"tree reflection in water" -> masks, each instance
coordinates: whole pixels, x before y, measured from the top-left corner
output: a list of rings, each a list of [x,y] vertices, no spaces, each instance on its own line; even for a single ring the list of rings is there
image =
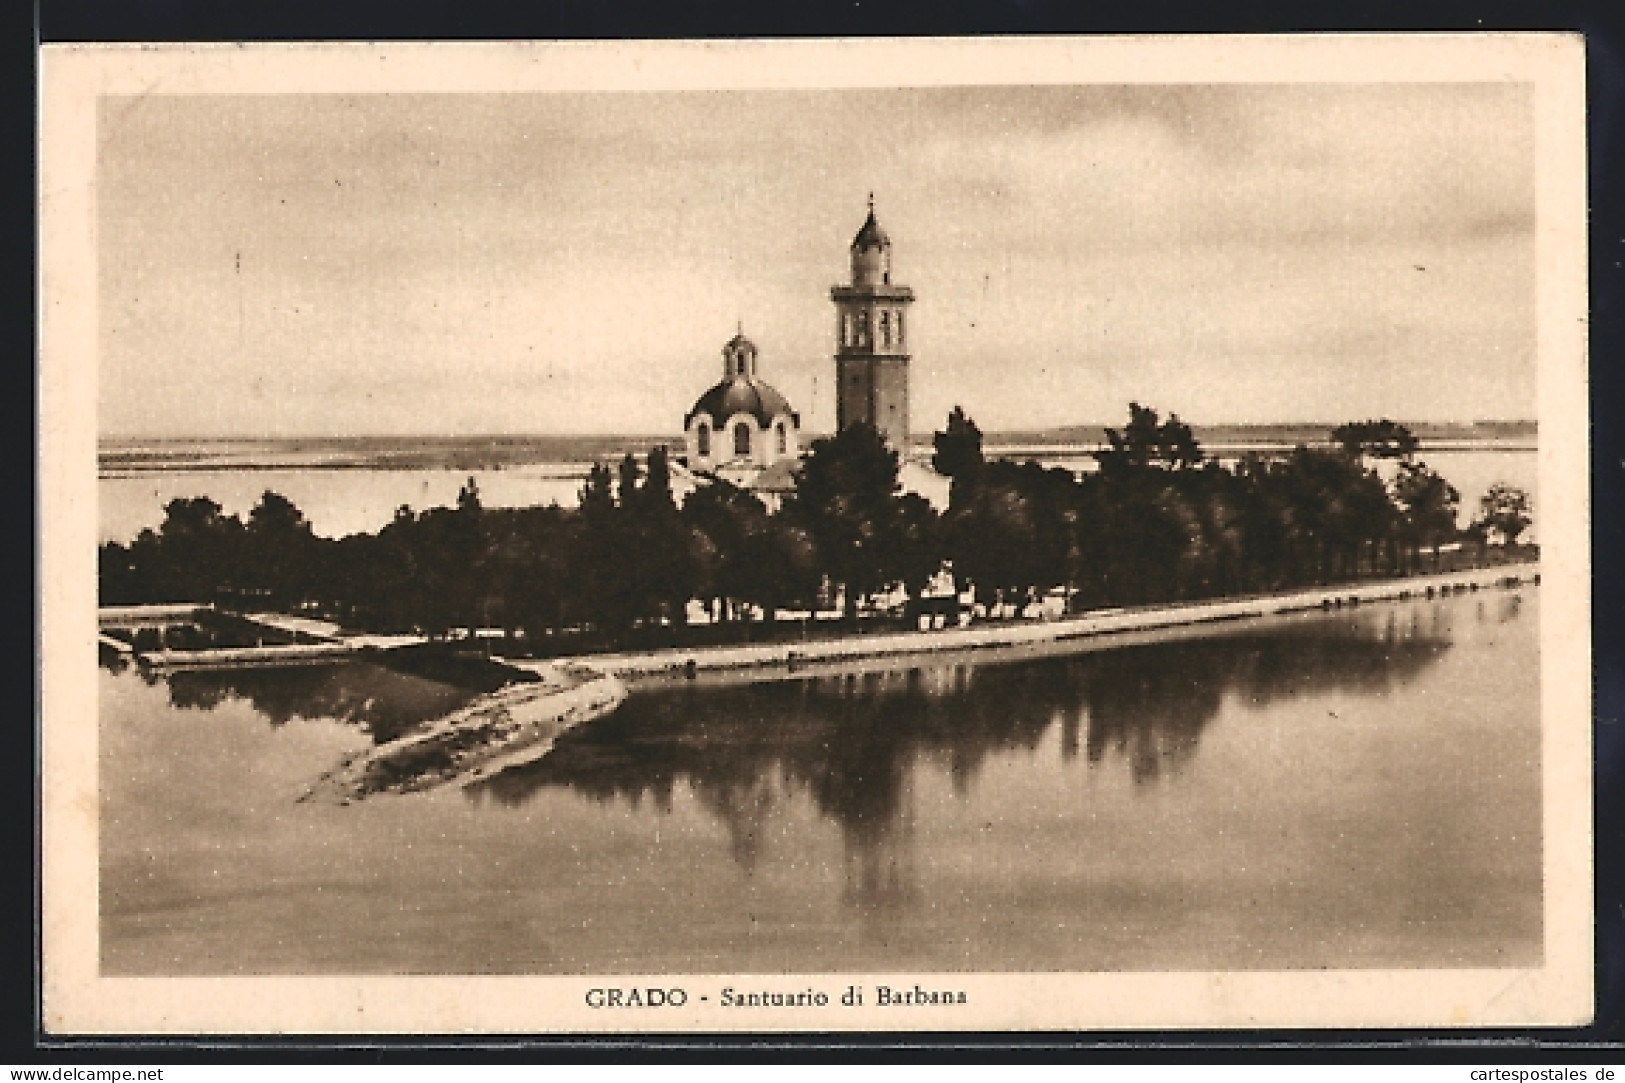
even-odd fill
[[[1086,760],[1093,768],[1121,760],[1137,785],[1173,778],[1195,755],[1201,735],[1228,695],[1261,706],[1283,698],[1338,692],[1378,695],[1416,676],[1449,646],[1448,616],[1434,606],[1388,613],[1385,618],[1307,623],[1262,632],[983,665],[959,665],[722,687],[692,687],[634,693],[614,715],[562,738],[548,756],[470,787],[470,797],[518,806],[548,787],[565,787],[603,801],[652,799],[666,808],[679,785],[686,785],[728,831],[733,857],[748,874],[756,868],[774,806],[802,793],[842,832],[849,904],[868,909],[898,909],[914,899],[912,781],[920,764],[938,764],[965,794],[990,756],[1038,746],[1052,725],[1059,725],[1062,756],[1075,759],[1081,735]]]
[[[1281,699],[1338,691],[1378,696],[1426,668],[1450,644],[1449,607],[1421,605],[1220,636],[1070,655],[828,676],[725,687],[691,686],[635,693],[616,713],[560,740],[549,756],[471,787],[471,796],[518,806],[549,786],[567,788],[600,800],[669,807],[682,786],[727,829],[732,859],[749,875],[761,862],[776,809],[801,796],[842,833],[848,904],[877,911],[903,909],[915,900],[912,785],[922,766],[941,770],[959,794],[968,794],[990,756],[1038,748],[1052,726],[1059,726],[1061,756],[1096,768],[1120,762],[1137,786],[1173,780],[1195,755],[1201,736],[1227,697],[1262,707]],[[231,699],[246,700],[275,726],[297,718],[347,720],[382,742],[468,704],[478,691],[358,660],[330,666],[170,674],[166,679],[174,707],[209,710]],[[1517,596],[1478,600],[1474,614],[1481,623],[1517,619]]]
[[[480,692],[407,674],[367,662],[351,662],[331,665],[175,672],[168,675],[171,705],[177,708],[210,710],[231,699],[247,700],[275,726],[297,719],[329,719],[358,724],[378,743],[394,739],[419,724],[442,717],[473,701]]]

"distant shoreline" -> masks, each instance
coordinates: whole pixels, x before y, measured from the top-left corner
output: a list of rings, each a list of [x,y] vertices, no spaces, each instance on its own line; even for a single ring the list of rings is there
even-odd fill
[[[102,479],[166,473],[375,470],[396,471],[433,470],[479,471],[552,465],[581,468],[630,453],[640,457],[656,446],[682,447],[681,435],[626,435],[426,437],[142,438],[104,438],[98,445],[98,477]],[[1420,441],[1419,451],[1527,452],[1537,450],[1538,426],[1533,420],[1466,424],[1420,423],[1410,426]],[[1294,424],[1194,426],[1193,431],[1206,453],[1221,455],[1285,452],[1300,444],[1330,447],[1331,425]],[[986,454],[996,458],[1085,458],[1102,449],[1103,427],[1072,426],[1029,432],[989,432],[985,438]],[[907,456],[918,461],[930,456],[929,440],[913,444]]]

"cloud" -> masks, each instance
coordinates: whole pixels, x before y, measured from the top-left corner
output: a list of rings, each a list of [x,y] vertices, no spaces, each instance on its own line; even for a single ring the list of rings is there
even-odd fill
[[[1532,414],[1534,139],[1529,88],[1512,85],[1319,86],[1002,87],[863,91],[491,96],[148,98],[107,102],[100,164],[103,426],[117,432],[671,430],[714,375],[716,351],[740,319],[762,347],[764,371],[818,428],[833,424],[831,404],[813,399],[832,347],[828,287],[845,276],[846,248],[872,189],[893,241],[897,276],[917,289],[915,425],[933,424],[953,401],[998,426],[1115,417],[1130,396],[1203,420],[1391,413],[1464,417]]]

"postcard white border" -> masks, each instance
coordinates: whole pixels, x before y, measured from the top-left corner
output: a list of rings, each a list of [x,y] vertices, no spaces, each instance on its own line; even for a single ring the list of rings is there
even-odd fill
[[[44,1025],[48,1034],[397,1033],[551,1033],[1152,1028],[1517,1026],[1585,1023],[1592,1014],[1592,879],[1587,401],[1584,41],[1573,34],[1256,37],[898,39],[709,42],[63,46],[43,50],[41,93],[41,567]],[[95,626],[96,470],[96,106],[99,96],[132,94],[477,93],[715,88],[930,86],[1013,83],[1354,83],[1510,81],[1534,83],[1538,138],[1539,470],[1543,550],[1542,623],[1545,963],[1537,969],[1064,974],[775,975],[773,988],[841,990],[849,984],[963,988],[970,1004],[951,1008],[721,1010],[711,1005],[619,1012],[587,1008],[585,990],[605,984],[711,989],[746,983],[723,975],[420,977],[103,978],[98,973]]]

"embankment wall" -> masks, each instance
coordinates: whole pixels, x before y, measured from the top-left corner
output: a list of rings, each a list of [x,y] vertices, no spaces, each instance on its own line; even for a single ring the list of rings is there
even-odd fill
[[[629,681],[719,671],[808,667],[897,655],[1007,648],[1213,624],[1218,625],[1276,615],[1538,582],[1540,564],[1532,562],[1434,575],[1336,585],[1275,594],[1119,610],[1105,610],[1052,621],[1020,621],[985,623],[963,628],[846,637],[812,641],[582,656],[577,660]],[[513,659],[508,664],[531,669],[544,664]]]

